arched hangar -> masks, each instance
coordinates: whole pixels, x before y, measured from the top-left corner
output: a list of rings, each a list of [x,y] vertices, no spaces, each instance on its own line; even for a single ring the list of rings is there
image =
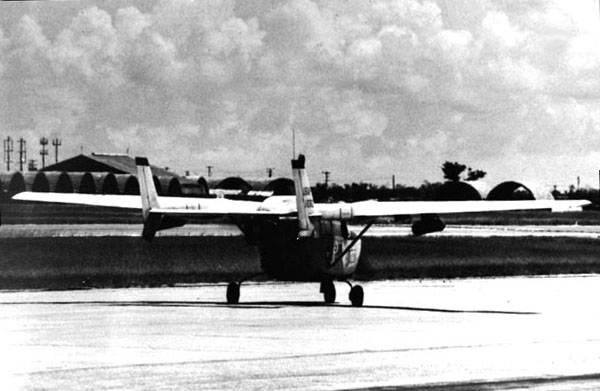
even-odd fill
[[[507,181],[501,183],[492,189],[487,196],[487,200],[515,200],[519,199],[528,200],[552,200],[554,198],[549,190],[537,184],[527,183],[512,181]]]

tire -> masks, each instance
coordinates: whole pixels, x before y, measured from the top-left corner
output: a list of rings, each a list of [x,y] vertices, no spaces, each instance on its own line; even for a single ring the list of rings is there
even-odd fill
[[[360,307],[363,305],[364,297],[364,293],[363,288],[359,285],[355,285],[357,286],[352,287],[350,291],[349,298],[352,305],[352,306],[356,307]]]
[[[323,294],[324,298],[324,302],[328,304],[334,303],[336,298],[336,292],[334,284],[332,281],[322,282],[321,290]]]
[[[227,289],[226,296],[228,305],[229,304],[237,304],[239,303],[240,291],[240,286],[237,282],[232,282],[228,284]]]

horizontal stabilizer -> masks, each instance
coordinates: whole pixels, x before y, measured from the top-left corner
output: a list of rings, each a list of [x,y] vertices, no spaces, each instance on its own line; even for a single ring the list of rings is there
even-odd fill
[[[184,218],[178,217],[173,217],[158,213],[153,213],[151,212],[144,223],[144,229],[143,227],[142,237],[149,242],[153,239],[158,231],[184,226],[186,222]]]

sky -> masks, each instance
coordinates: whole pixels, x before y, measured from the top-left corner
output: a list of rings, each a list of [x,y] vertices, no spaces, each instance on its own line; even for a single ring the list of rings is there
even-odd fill
[[[296,153],[305,153],[312,184],[323,180],[322,171],[329,171],[332,183],[367,182],[389,185],[393,174],[398,184],[415,185],[442,180],[441,164],[452,160],[489,173],[485,180],[492,186],[508,179],[564,188],[581,180],[581,185],[597,187],[600,156],[600,15],[597,0],[372,0],[132,1],[0,2],[0,138],[26,139],[29,159],[39,160],[39,137],[61,138],[59,159],[92,152],[129,153],[133,156],[147,156],[153,164],[204,175],[211,164],[214,176],[265,177],[267,167],[273,167],[275,176],[289,176],[294,131]]]

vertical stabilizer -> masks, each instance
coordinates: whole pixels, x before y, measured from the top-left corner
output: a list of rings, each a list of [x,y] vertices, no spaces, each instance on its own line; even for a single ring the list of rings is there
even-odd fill
[[[314,210],[314,203],[312,193],[305,168],[305,159],[304,155],[300,154],[297,159],[292,160],[292,170],[295,189],[297,207],[299,230],[299,237],[308,237],[313,234],[314,228],[310,220],[310,216]]]
[[[151,209],[155,208],[159,208],[158,197],[154,183],[150,166],[147,158],[143,157],[135,157],[138,173],[138,179],[140,187],[140,192],[142,199],[142,208],[144,221],[147,221]]]
[[[168,216],[163,213],[153,213],[152,209],[160,209],[157,192],[155,186],[151,169],[147,158],[143,157],[135,157],[138,173],[138,179],[140,187],[140,191],[142,202],[142,209],[144,225],[142,236],[146,241],[152,241],[157,231],[183,226],[185,224],[185,220],[179,217]]]

